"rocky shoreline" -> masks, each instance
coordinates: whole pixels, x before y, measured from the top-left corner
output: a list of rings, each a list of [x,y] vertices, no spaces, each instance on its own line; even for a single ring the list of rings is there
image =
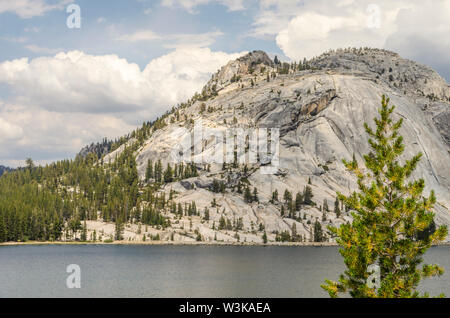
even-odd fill
[[[114,241],[109,243],[105,242],[85,242],[69,241],[65,242],[61,241],[53,242],[46,242],[30,241],[28,242],[10,242],[0,243],[0,247],[5,246],[19,246],[42,245],[119,245],[138,246],[142,245],[157,246],[246,246],[289,247],[336,247],[340,245],[334,242],[269,242],[266,244],[259,243],[231,242],[175,242],[160,241],[140,242]],[[450,246],[450,242],[442,242],[444,243],[437,244],[432,246]]]
[[[334,242],[270,242],[266,244],[259,243],[231,242],[184,242],[158,241],[140,242],[118,241],[114,241],[109,243],[105,242],[87,242],[69,241],[65,242],[61,241],[53,242],[46,242],[31,241],[27,242],[10,242],[0,243],[0,246],[11,246],[34,245],[131,245],[144,245],[167,246],[281,246],[279,247],[310,246],[320,247],[339,246]]]

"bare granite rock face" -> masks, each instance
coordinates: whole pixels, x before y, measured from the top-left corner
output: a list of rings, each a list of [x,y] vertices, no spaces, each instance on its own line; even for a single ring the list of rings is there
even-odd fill
[[[433,121],[435,125],[448,147],[450,152],[450,107],[448,107],[448,103],[442,103],[437,102],[429,104],[424,104],[423,109],[427,114],[427,116],[432,117]]]
[[[266,231],[269,240],[275,240],[275,233],[294,231],[307,241],[311,240],[314,222],[319,221],[324,229],[328,224],[339,225],[352,219],[346,211],[339,217],[332,211],[337,191],[348,193],[356,188],[355,178],[346,172],[341,160],[355,157],[362,164],[362,155],[369,151],[368,138],[363,127],[364,121],[372,126],[383,94],[389,96],[392,104],[396,106],[394,117],[405,119],[401,132],[406,146],[405,160],[422,151],[423,157],[413,178],[425,178],[427,192],[434,188],[437,196],[436,217],[438,224],[450,224],[450,87],[436,72],[429,68],[405,59],[394,53],[375,49],[331,51],[310,61],[310,69],[271,76],[277,68],[264,52],[256,51],[224,66],[205,87],[204,91],[215,92],[208,100],[197,101],[179,110],[181,119],[177,121],[173,114],[167,118],[167,126],[155,132],[137,154],[138,174],[144,178],[147,161],[161,159],[164,165],[175,164],[180,140],[186,133],[193,131],[195,122],[201,119],[203,126],[216,129],[213,137],[192,147],[201,151],[200,156],[216,152],[226,146],[222,134],[234,128],[253,129],[260,127],[280,129],[279,166],[273,174],[262,174],[262,163],[248,164],[244,174],[244,164],[230,165],[224,171],[221,162],[206,165],[198,164],[200,177],[165,185],[164,192],[177,191],[175,200],[183,204],[195,201],[198,210],[210,209],[210,221],[193,218],[191,227],[183,226],[184,236],[194,237],[192,233],[197,230],[205,241],[213,241],[218,234],[220,240],[232,242],[262,242],[262,228]],[[281,215],[281,203],[271,201],[273,191],[278,190],[280,202],[286,189],[294,194],[302,192],[310,180],[316,206],[303,206],[294,219]],[[237,192],[236,180],[244,180],[257,189],[259,202],[247,203],[242,194]],[[216,230],[221,217],[242,221],[242,229],[236,231]],[[214,179],[226,183],[225,193],[215,193],[209,190]],[[246,134],[239,132],[235,140],[245,143]],[[322,212],[320,208],[326,199],[330,212]],[[245,154],[238,154],[237,162],[244,159]],[[167,237],[174,228],[160,234]],[[215,198],[216,206],[211,204]]]
[[[213,75],[211,80],[206,85],[204,89],[218,91],[231,84],[239,82],[241,78],[254,73],[264,73],[268,70],[272,70],[274,63],[264,51],[254,51],[231,62],[221,68],[217,73]]]
[[[366,76],[374,78],[378,81],[382,81],[391,87],[400,91],[414,94],[424,96],[432,100],[441,100],[450,101],[450,86],[433,70],[429,67],[403,58],[396,53],[390,51],[378,49],[362,49],[352,49],[332,51],[315,58],[310,62],[312,66],[321,69],[328,69],[337,70],[343,73],[352,73],[356,75]]]

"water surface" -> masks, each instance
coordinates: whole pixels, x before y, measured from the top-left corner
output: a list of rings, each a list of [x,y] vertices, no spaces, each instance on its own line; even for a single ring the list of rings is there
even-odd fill
[[[325,278],[336,279],[345,268],[337,247],[270,247],[212,246],[144,246],[106,245],[57,245],[53,246],[0,246],[0,297],[290,297],[328,297],[320,287]],[[446,273],[443,277],[427,280],[423,285],[423,289],[435,295],[443,292],[450,296],[450,275]],[[426,256],[426,260],[440,264],[450,270],[450,247],[433,247]],[[66,282],[68,275],[66,269],[69,264],[78,264],[81,269],[81,289],[67,289]]]

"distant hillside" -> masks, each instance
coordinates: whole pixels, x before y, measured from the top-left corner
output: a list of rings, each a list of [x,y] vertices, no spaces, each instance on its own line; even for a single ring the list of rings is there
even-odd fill
[[[0,242],[30,240],[148,241],[253,243],[276,242],[330,242],[334,240],[326,230],[329,225],[338,226],[352,220],[351,212],[336,196],[337,191],[347,194],[356,188],[355,178],[347,172],[341,160],[354,158],[361,163],[369,148],[363,122],[373,125],[373,118],[377,117],[382,95],[387,94],[395,107],[394,117],[405,119],[401,131],[406,146],[405,158],[423,152],[423,157],[412,177],[425,179],[426,191],[434,189],[437,197],[435,224],[450,224],[450,129],[450,86],[432,69],[383,50],[362,48],[331,51],[308,61],[285,63],[271,60],[264,51],[254,51],[222,67],[198,94],[159,117],[113,142],[107,140],[85,147],[75,159],[62,161],[43,167],[28,167],[3,176],[0,180],[0,221],[3,213],[8,213],[7,223],[0,223]],[[254,137],[262,128],[274,128],[269,133],[277,142],[279,150],[270,151],[259,142],[250,143],[250,133]],[[192,138],[197,122],[209,132],[201,138]],[[228,155],[224,164],[223,156],[211,162],[202,161],[218,153],[223,155],[224,147]],[[249,150],[257,144],[260,149],[251,162]],[[241,146],[232,148],[234,141]]]
[[[1,165],[0,166],[0,176],[4,174],[5,172],[9,172],[14,170],[14,169]]]
[[[104,155],[108,154],[111,150],[114,143],[114,141],[111,141],[106,138],[104,138],[101,142],[93,143],[82,148],[79,154],[83,157],[91,153],[96,154],[98,158],[100,158]]]

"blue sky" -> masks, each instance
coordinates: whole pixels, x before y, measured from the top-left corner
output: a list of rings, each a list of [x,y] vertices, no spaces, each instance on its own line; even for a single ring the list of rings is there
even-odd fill
[[[139,30],[151,30],[163,38],[167,36],[187,34],[197,35],[212,33],[209,48],[214,51],[221,51],[230,53],[253,50],[257,48],[282,56],[282,52],[275,42],[249,36],[257,6],[257,1],[246,1],[246,10],[240,10],[232,11],[225,5],[213,2],[209,4],[195,6],[192,10],[180,5],[163,5],[161,1],[146,1],[114,0],[110,1],[90,0],[72,2],[80,6],[82,20],[80,29],[69,29],[66,25],[66,19],[70,14],[63,10],[56,9],[47,12],[40,16],[22,18],[14,12],[6,12],[0,15],[0,41],[2,48],[0,55],[2,61],[23,57],[33,58],[45,55],[52,55],[58,51],[79,50],[92,55],[115,54],[143,67],[152,59],[171,51],[166,40],[127,42],[118,42],[116,38],[123,34],[131,34]],[[46,1],[51,4],[59,1]]]
[[[212,74],[229,61],[249,51],[260,49],[272,56],[277,55],[283,60],[296,60],[313,57],[329,49],[366,46],[385,48],[398,52],[402,56],[429,65],[449,82],[450,76],[450,0],[302,0],[38,0],[0,1],[0,165],[20,166],[28,156],[41,163],[73,157],[83,145],[108,137],[114,138],[129,132],[144,121],[150,120],[199,91]],[[66,22],[70,14],[66,12],[67,7],[74,4],[80,6],[81,28],[68,28]]]

